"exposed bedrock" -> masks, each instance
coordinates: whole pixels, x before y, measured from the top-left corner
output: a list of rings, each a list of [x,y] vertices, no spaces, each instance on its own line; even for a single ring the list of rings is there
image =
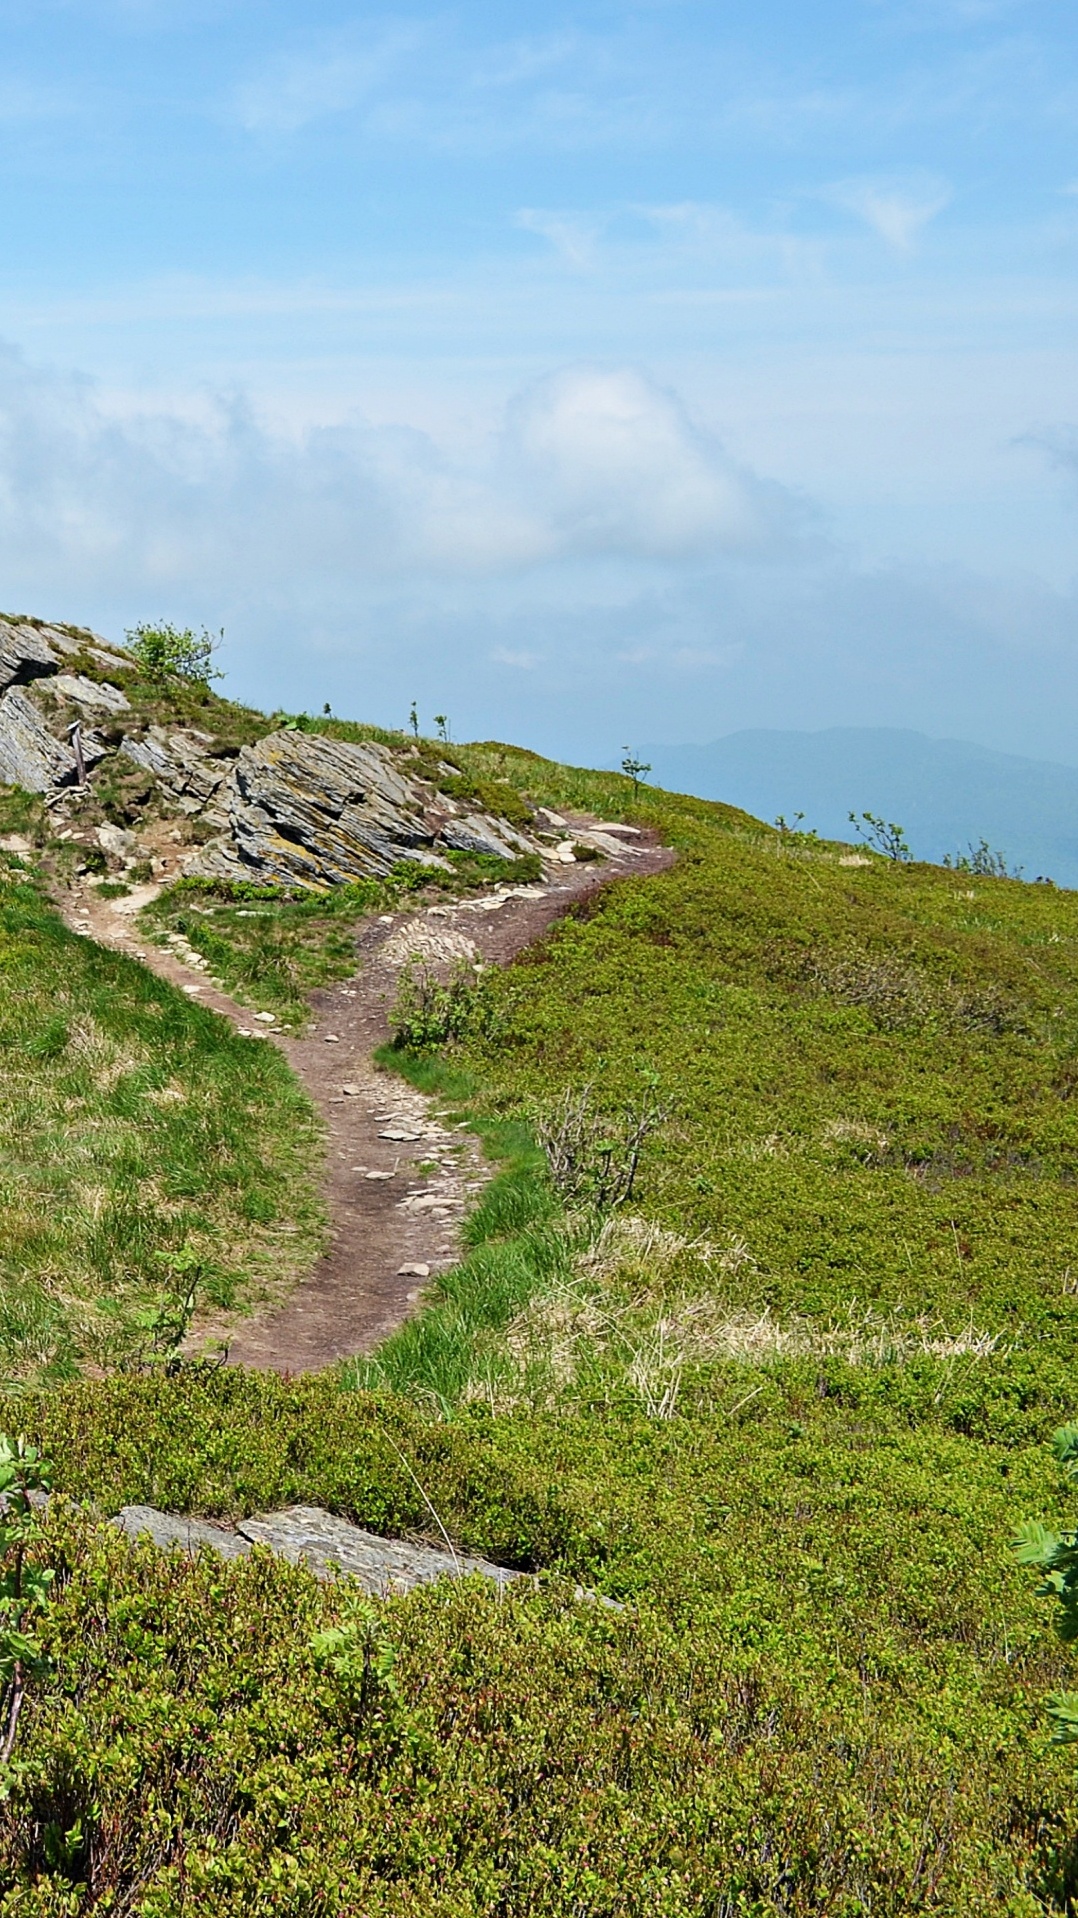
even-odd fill
[[[227,814],[228,831],[188,860],[187,871],[208,876],[259,878],[322,888],[369,875],[385,875],[401,859],[444,868],[446,849],[470,850],[511,858],[534,849],[534,843],[503,821],[476,814],[463,815],[452,800],[403,776],[387,748],[375,742],[353,744],[285,729],[241,750],[215,807]]]

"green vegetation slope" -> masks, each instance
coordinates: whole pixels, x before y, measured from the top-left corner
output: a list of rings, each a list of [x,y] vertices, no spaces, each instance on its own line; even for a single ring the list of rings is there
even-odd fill
[[[45,1626],[54,1669],[30,1701],[2,1822],[3,1912],[269,1913],[654,1915],[1032,1914],[1069,1911],[1076,1881],[1072,1764],[1050,1747],[1042,1699],[1070,1668],[1008,1546],[1018,1519],[1056,1513],[1061,1492],[1044,1441],[1074,1408],[1078,895],[876,860],[769,830],[733,811],[570,771],[500,747],[453,749],[466,777],[501,780],[564,812],[577,806],[661,829],[680,855],[669,874],[614,886],[521,962],[484,983],[471,1027],[446,1052],[388,1059],[470,1115],[502,1162],[467,1230],[466,1258],[370,1365],[302,1383],[197,1373],[40,1387],[4,1410],[55,1458],[59,1490],[108,1511],[134,1499],[224,1515],[307,1499],[389,1532],[430,1529],[430,1507],[460,1544],[541,1574],[504,1598],[464,1583],[369,1607],[268,1559],[188,1564],[129,1547],[57,1499],[46,1528],[61,1580]],[[563,1098],[587,1085],[608,1136],[641,1099],[669,1113],[645,1146],[635,1198],[605,1222],[566,1206],[533,1142]],[[579,1598],[582,1586],[617,1600],[619,1611]]]

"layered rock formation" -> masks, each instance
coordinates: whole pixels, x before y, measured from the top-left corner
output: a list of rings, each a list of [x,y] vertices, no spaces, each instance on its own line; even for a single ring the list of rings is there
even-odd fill
[[[401,859],[445,868],[444,851],[454,849],[494,854],[509,860],[536,849],[535,843],[502,820],[463,811],[445,795],[405,776],[388,748],[375,742],[353,744],[284,729],[242,750],[215,797],[215,811],[227,813],[227,833],[203,848],[186,863],[190,873],[231,878],[257,878],[321,888],[370,875],[385,875]]]
[[[411,773],[408,753],[375,742],[347,743],[287,725],[242,748],[228,747],[198,728],[150,724],[133,709],[125,691],[96,671],[131,673],[134,662],[88,632],[0,618],[0,781],[57,798],[107,758],[152,780],[141,787],[142,820],[121,808],[124,824],[137,826],[154,816],[180,822],[171,839],[200,841],[182,862],[187,875],[324,889],[367,876],[383,876],[402,860],[444,869],[453,850],[511,859],[540,850],[538,841],[505,820],[459,803],[429,780]],[[95,790],[91,788],[60,810],[84,819]],[[128,865],[140,863],[137,843],[124,856]],[[114,851],[101,836],[97,834],[98,849]],[[81,766],[71,739],[77,731]]]

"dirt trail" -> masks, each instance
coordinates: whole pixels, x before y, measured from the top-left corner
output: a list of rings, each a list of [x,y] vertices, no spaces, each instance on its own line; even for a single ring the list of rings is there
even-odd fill
[[[248,1033],[280,1047],[314,1102],[326,1128],[326,1191],[331,1235],[325,1256],[281,1305],[271,1305],[229,1329],[230,1361],[257,1369],[302,1373],[372,1349],[414,1310],[426,1278],[456,1261],[459,1219],[489,1173],[472,1135],[441,1126],[426,1098],[373,1066],[372,1052],[387,1040],[398,967],[416,950],[436,963],[474,955],[506,965],[576,904],[616,878],[654,873],[672,864],[673,854],[647,834],[627,838],[625,853],[596,864],[561,865],[540,885],[363,922],[356,937],[360,966],[351,979],[312,994],[313,1021],[299,1038],[276,1032],[178,957],[140,938],[132,919],[141,895],[107,903],[87,888],[63,902],[67,923],[109,946],[133,953],[156,972]]]

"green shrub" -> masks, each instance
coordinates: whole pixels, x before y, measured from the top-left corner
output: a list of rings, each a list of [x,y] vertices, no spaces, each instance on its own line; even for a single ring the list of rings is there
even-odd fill
[[[141,623],[126,632],[131,652],[139,670],[150,682],[163,682],[172,679],[188,680],[206,687],[211,680],[223,677],[212,666],[213,655],[223,635],[213,636],[204,629],[199,635],[189,628],[179,629],[166,621],[157,624]]]

